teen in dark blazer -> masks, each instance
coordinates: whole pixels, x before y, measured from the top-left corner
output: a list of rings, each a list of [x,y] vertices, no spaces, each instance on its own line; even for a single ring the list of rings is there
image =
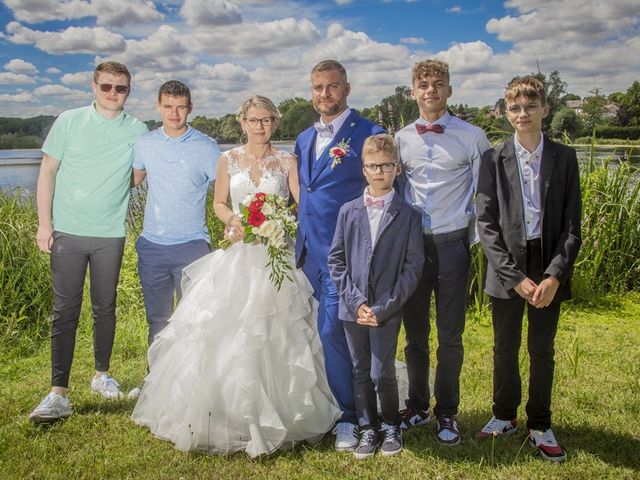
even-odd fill
[[[403,201],[402,197],[393,191],[393,181],[400,172],[396,144],[390,135],[382,134],[367,138],[363,147],[363,169],[369,184],[363,195],[349,202],[340,209],[335,234],[328,259],[329,270],[339,296],[338,318],[342,321],[353,366],[354,397],[360,430],[359,443],[355,451],[356,458],[367,458],[374,455],[380,442],[383,455],[397,454],[402,450],[397,379],[395,373],[395,357],[403,305],[418,285],[424,262],[424,251],[420,214]],[[378,418],[376,391],[381,406],[382,426]],[[383,430],[382,439],[379,432],[381,425]]]
[[[481,438],[514,433],[517,427],[516,416],[521,399],[521,380],[518,366],[523,313],[526,304],[528,316],[528,332],[527,347],[530,359],[529,393],[526,409],[530,440],[546,460],[563,461],[567,455],[559,445],[551,428],[551,397],[554,368],[554,343],[562,300],[570,298],[570,279],[581,242],[581,199],[579,173],[575,150],[552,141],[541,133],[542,120],[548,113],[543,84],[533,76],[514,79],[508,87],[505,97],[508,118],[515,130],[515,136],[484,154],[480,166],[476,200],[478,232],[488,261],[485,290],[492,298],[494,337],[494,416],[476,436]]]

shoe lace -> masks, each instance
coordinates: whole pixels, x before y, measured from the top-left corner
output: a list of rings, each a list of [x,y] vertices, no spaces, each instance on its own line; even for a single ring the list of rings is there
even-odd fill
[[[360,441],[363,444],[369,445],[373,444],[375,436],[375,431],[372,429],[368,429],[363,432]]]
[[[118,393],[119,391],[119,385],[117,381],[111,377],[109,377],[104,380],[103,387],[103,389],[111,393]]]
[[[386,442],[395,442],[397,438],[397,427],[393,426],[388,426],[382,430],[384,434],[384,438],[383,441]]]
[[[502,421],[499,420],[495,417],[493,417],[487,424],[483,430],[489,432],[494,432],[498,431],[501,427]]]
[[[447,417],[449,416],[445,417],[442,417],[438,419],[439,423],[441,429],[454,430],[454,421],[453,417]]]
[[[531,435],[535,437],[538,441],[537,443],[553,446],[551,445],[557,445],[557,441],[553,432],[552,429],[548,429],[544,431],[531,430]]]

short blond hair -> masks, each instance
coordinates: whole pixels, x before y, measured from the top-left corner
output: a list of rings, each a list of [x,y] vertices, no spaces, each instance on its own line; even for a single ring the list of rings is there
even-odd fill
[[[546,94],[544,84],[539,79],[532,75],[529,75],[521,77],[515,77],[507,86],[505,93],[505,103],[513,103],[518,97],[525,97],[531,100],[539,100],[544,107],[546,104]]]
[[[378,135],[373,135],[366,138],[363,144],[362,151],[362,158],[378,153],[382,153],[385,155],[395,163],[397,163],[399,157],[397,144],[392,136],[388,134],[376,134]]]
[[[93,79],[95,83],[98,83],[98,77],[100,72],[108,73],[113,75],[118,76],[124,75],[127,79],[127,80],[130,85],[132,76],[128,69],[124,64],[113,61],[107,61],[99,64],[95,69]]]
[[[278,126],[281,115],[278,109],[270,99],[264,96],[258,95],[253,95],[248,98],[242,103],[236,116],[237,121],[241,121],[246,118],[246,114],[249,108],[253,107],[256,108],[264,108],[270,113],[275,123],[274,128]]]
[[[430,76],[438,76],[445,77],[448,83],[450,79],[449,68],[447,63],[439,60],[429,59],[427,60],[415,63],[412,70],[412,82],[418,81]]]

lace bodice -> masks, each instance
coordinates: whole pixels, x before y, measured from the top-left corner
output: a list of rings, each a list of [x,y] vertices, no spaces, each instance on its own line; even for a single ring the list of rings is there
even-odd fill
[[[249,159],[243,146],[227,151],[222,154],[226,160],[230,181],[230,194],[233,211],[239,214],[239,205],[249,196],[259,192],[281,195],[285,197],[289,197],[288,174],[291,164],[292,154],[284,151],[278,151],[274,154],[266,157],[258,163]]]

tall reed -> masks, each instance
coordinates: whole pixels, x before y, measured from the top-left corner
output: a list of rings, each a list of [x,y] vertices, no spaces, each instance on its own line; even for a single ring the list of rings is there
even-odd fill
[[[37,227],[37,219],[34,198],[0,191],[0,349],[4,345],[11,343],[28,330],[30,340],[37,341],[48,329],[47,318],[51,312],[52,300],[48,256],[39,251],[35,242],[35,235]]]

